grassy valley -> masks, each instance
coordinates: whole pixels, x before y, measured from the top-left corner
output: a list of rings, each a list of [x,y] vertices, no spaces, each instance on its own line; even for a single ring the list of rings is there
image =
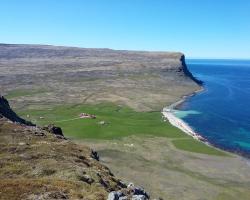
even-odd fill
[[[18,113],[25,118],[28,116],[35,123],[41,125],[46,125],[52,123],[63,128],[64,132],[66,136],[75,139],[118,139],[122,137],[135,136],[146,136],[144,135],[152,136],[165,137],[173,142],[173,143],[177,148],[193,152],[217,155],[226,155],[226,153],[215,149],[196,141],[175,127],[174,127],[162,118],[162,114],[158,111],[144,112],[138,112],[126,106],[104,103],[103,104],[93,105],[67,105],[57,106],[50,108],[38,110],[31,109]],[[83,119],[79,117],[80,113],[86,113],[93,114],[97,117],[94,119]]]

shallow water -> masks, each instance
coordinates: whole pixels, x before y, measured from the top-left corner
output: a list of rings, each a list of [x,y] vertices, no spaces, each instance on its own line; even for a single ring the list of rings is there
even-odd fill
[[[185,102],[178,107],[179,111],[176,112],[176,116],[181,118],[186,122],[197,132],[214,145],[230,151],[237,152],[250,158],[250,61],[242,60],[187,60],[188,69],[193,73],[193,75],[204,82],[204,91],[188,98]]]

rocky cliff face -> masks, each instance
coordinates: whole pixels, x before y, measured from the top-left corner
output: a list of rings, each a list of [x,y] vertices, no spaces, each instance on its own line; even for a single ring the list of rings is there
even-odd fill
[[[181,63],[182,63],[180,69],[181,72],[182,70],[184,74],[199,85],[201,85],[204,83],[200,80],[199,80],[195,77],[193,75],[188,69],[185,61],[185,57],[183,54],[180,59]]]
[[[14,122],[27,125],[32,126],[36,126],[30,122],[25,120],[21,118],[11,109],[9,104],[7,100],[0,94],[0,118],[3,118],[4,117],[9,120],[13,122]]]
[[[115,200],[120,198],[127,199],[149,199],[149,195],[142,189],[130,185],[128,186],[115,177],[107,167],[99,163],[99,156],[96,152],[85,146],[76,144],[69,140],[65,139],[60,128],[51,125],[43,128],[37,127],[17,116],[11,109],[7,100],[1,96],[0,101],[0,150],[1,154],[0,167],[0,199],[73,199],[96,200],[106,200],[104,199]]]

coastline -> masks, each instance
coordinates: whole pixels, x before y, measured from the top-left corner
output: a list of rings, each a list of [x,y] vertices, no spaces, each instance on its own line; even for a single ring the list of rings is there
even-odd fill
[[[190,127],[188,123],[184,122],[183,120],[179,118],[174,115],[175,109],[176,107],[186,101],[186,99],[197,94],[198,93],[202,92],[205,90],[204,87],[200,86],[202,87],[189,95],[186,95],[184,96],[179,100],[168,106],[163,108],[162,112],[163,116],[164,119],[168,120],[170,124],[176,127],[195,139],[200,141],[207,145],[212,146],[209,142],[198,133],[194,131],[192,127]]]
[[[166,107],[164,108],[174,109],[181,104],[186,101],[186,99],[195,95],[201,92],[205,91],[205,88],[202,86],[199,87],[201,88],[195,91],[190,94],[182,96],[180,99],[180,100],[177,101]]]
[[[170,105],[163,108],[162,112],[161,112],[165,121],[167,120],[169,123],[182,131],[186,134],[190,136],[194,139],[199,141],[206,145],[219,150],[224,151],[235,156],[238,156],[246,161],[249,166],[250,166],[250,159],[249,155],[247,155],[241,152],[225,149],[223,147],[214,145],[207,140],[207,139],[203,137],[198,133],[187,123],[183,120],[175,116],[174,112],[179,109],[176,109],[179,105],[186,101],[186,99],[195,95],[198,93],[202,92],[206,89],[203,87],[202,87],[198,90],[197,90],[189,95],[185,95],[179,100],[175,102]]]

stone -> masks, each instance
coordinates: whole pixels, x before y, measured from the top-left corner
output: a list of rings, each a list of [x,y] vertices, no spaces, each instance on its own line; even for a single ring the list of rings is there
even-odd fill
[[[119,197],[119,200],[126,200],[130,199],[126,196],[121,196],[123,197]]]
[[[127,188],[124,187],[123,189],[118,191],[114,191],[110,193],[110,199],[107,200],[113,199],[111,200],[113,200],[117,198],[118,196],[118,200],[149,200],[150,198],[149,194],[142,188],[138,187],[134,187],[136,186],[132,183],[129,183],[127,186]]]
[[[131,199],[132,200],[148,200],[148,198],[146,196],[142,195],[133,195]]]
[[[119,200],[119,198],[116,192],[115,191],[110,193],[109,194],[107,200]]]
[[[134,193],[133,191],[134,195],[142,195],[149,199],[149,194],[147,194],[147,193],[143,188],[135,187],[134,189]]]
[[[99,156],[97,152],[93,150],[91,152],[91,157],[96,160],[99,161]]]
[[[61,136],[64,137],[63,133],[61,128],[56,126],[53,124],[49,124],[48,126],[44,127],[44,129],[53,134],[57,136]]]
[[[134,184],[133,183],[129,183],[127,186],[127,188],[134,188]]]
[[[94,182],[94,178],[93,180],[89,175],[82,175],[80,178],[80,180],[85,182],[89,184],[92,184]]]

